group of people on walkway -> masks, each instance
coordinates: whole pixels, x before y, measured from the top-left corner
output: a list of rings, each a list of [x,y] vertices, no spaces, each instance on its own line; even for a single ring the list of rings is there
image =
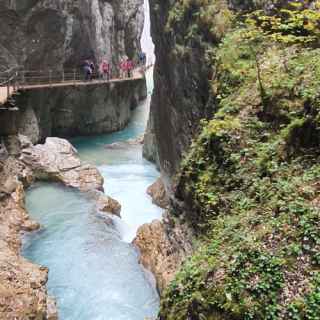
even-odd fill
[[[112,75],[111,64],[106,60],[101,61],[100,65],[97,68],[93,61],[87,58],[82,65],[85,77],[85,80],[91,80],[94,78],[102,79],[106,80],[110,80]],[[146,65],[146,54],[143,52],[139,52],[136,65],[133,60],[132,60],[127,57],[122,58],[119,64],[119,74],[120,78],[131,78],[133,75],[133,71],[135,67],[141,67]]]

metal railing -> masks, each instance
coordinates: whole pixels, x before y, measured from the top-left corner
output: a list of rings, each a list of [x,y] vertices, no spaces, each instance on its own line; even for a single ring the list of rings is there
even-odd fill
[[[118,80],[128,80],[137,78],[136,73],[143,77],[146,71],[151,66],[138,66],[136,69],[132,70],[132,74],[130,78],[127,73],[119,72],[110,70],[109,75],[103,75],[99,72],[95,72],[91,75],[90,80],[86,78],[85,72],[81,69],[70,69],[54,70],[50,69],[46,70],[22,70],[16,67],[0,73],[0,104],[6,102],[10,96],[20,89],[31,87],[49,87],[60,84],[75,85],[82,82],[89,81],[97,81],[106,82]],[[6,89],[4,93],[4,88]]]

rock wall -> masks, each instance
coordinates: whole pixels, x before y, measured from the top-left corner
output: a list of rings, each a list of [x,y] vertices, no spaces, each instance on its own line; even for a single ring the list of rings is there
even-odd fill
[[[199,120],[206,117],[212,111],[212,107],[208,106],[208,95],[209,87],[208,83],[209,75],[209,71],[203,60],[204,53],[204,49],[199,46],[195,45],[187,56],[182,56],[177,53],[177,42],[181,40],[181,35],[177,34],[173,35],[166,32],[166,28],[169,12],[175,1],[165,0],[166,1],[154,0],[150,0],[151,20],[151,32],[155,47],[156,62],[154,70],[154,80],[155,86],[151,104],[151,117],[148,134],[154,134],[154,139],[150,139],[150,144],[145,146],[145,153],[148,153],[148,149],[152,149],[152,144],[156,144],[158,152],[154,155],[154,159],[159,158],[159,162],[164,181],[169,188],[170,186],[170,180],[177,171],[183,154],[190,144],[190,141],[197,131]]]
[[[91,58],[97,63],[104,59],[112,60],[113,66],[117,66],[122,56],[126,55],[133,58],[140,49],[140,39],[144,23],[143,0],[121,0],[117,1],[107,0],[84,0],[80,1],[72,0],[0,0],[0,68],[5,69],[10,66],[20,66],[28,70],[73,68],[79,66],[84,59]]]
[[[19,109],[17,123],[20,133],[29,137],[33,143],[42,141],[49,136],[58,136],[62,137],[69,136],[86,135],[106,133],[116,131],[121,129],[127,124],[130,119],[132,109],[136,107],[141,99],[145,98],[146,92],[145,82],[142,78],[141,80],[117,82],[109,84],[95,84],[84,86],[72,86],[48,88],[41,88],[24,91],[17,95],[15,103]]]

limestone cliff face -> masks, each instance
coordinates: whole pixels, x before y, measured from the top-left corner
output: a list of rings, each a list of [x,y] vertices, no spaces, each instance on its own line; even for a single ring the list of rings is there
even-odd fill
[[[179,34],[171,35],[166,32],[166,26],[168,19],[169,11],[175,2],[167,0],[163,1],[157,0],[150,0],[151,20],[151,26],[152,36],[155,46],[156,61],[154,75],[155,87],[152,100],[150,113],[151,117],[149,128],[154,131],[154,138],[151,143],[156,144],[158,153],[155,158],[159,157],[160,166],[163,177],[167,186],[170,179],[177,171],[182,155],[190,144],[191,138],[195,135],[200,118],[204,118],[213,110],[208,104],[208,87],[209,71],[206,67],[203,60],[204,54],[203,48],[199,46],[195,45],[187,56],[182,56],[177,53],[177,40],[179,40]],[[150,148],[146,145],[145,149]]]
[[[146,144],[144,148],[146,157],[160,163],[161,172],[168,189],[171,189],[171,180],[178,170],[182,157],[189,147],[192,139],[198,131],[200,120],[212,116],[215,109],[215,101],[210,95],[210,86],[209,82],[214,76],[212,68],[208,66],[206,50],[208,44],[213,47],[220,42],[222,34],[218,34],[223,30],[216,30],[216,37],[203,35],[200,40],[191,39],[189,32],[192,17],[180,22],[178,27],[174,30],[170,24],[169,15],[177,1],[173,0],[150,0],[151,20],[151,30],[155,48],[156,61],[154,73],[154,91],[151,104],[150,117],[147,132]],[[237,0],[222,0],[217,2],[221,7],[235,11],[247,11],[257,7],[271,10],[276,8],[275,3],[281,3],[286,1],[256,0],[241,1]],[[216,19],[216,25],[221,24],[220,17],[217,9],[217,19],[213,14],[211,19]]]
[[[90,58],[97,62],[103,58],[111,60],[115,67],[123,55],[134,57],[140,48],[140,39],[144,21],[143,0],[85,0],[81,1],[71,0],[0,0],[0,26],[1,30],[0,41],[0,68],[5,69],[9,66],[21,65],[25,69],[37,70],[49,67],[55,69],[78,67],[83,59]]]

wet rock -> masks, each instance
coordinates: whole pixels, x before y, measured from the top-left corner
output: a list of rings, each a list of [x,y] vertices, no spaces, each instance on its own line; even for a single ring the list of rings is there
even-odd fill
[[[40,319],[47,319],[47,298],[45,285],[48,278],[48,269],[33,264],[20,256],[20,249],[21,245],[20,234],[24,226],[30,228],[35,225],[29,218],[25,210],[23,185],[17,182],[17,187],[10,195],[6,195],[0,202],[0,319],[13,320]]]
[[[141,226],[138,230],[137,235],[133,242],[140,250],[140,263],[147,269],[153,273],[156,279],[157,285],[160,292],[164,290],[173,279],[182,262],[192,250],[192,246],[191,242],[192,236],[187,228],[182,223],[164,220],[165,221],[154,220],[152,223]],[[171,216],[167,215],[165,216],[168,218]]]
[[[120,203],[116,200],[110,197],[99,191],[91,191],[89,194],[90,198],[91,197],[95,200],[97,209],[98,211],[110,213],[119,216],[117,217],[121,217],[120,215],[121,211],[121,207]]]
[[[47,320],[58,320],[58,312],[56,302],[54,298],[49,296],[47,300]]]
[[[66,140],[57,138],[47,138],[45,144],[32,146],[22,150],[22,154],[20,160],[31,169],[37,178],[45,180],[45,179],[59,181],[68,186],[76,188],[82,191],[95,190],[103,190],[103,178],[97,169],[91,165],[83,164],[81,162],[74,147]]]
[[[161,178],[158,178],[155,183],[148,187],[147,192],[152,198],[153,203],[164,209],[168,207],[169,203],[169,200],[167,196],[164,184]]]
[[[108,149],[114,150],[115,149],[126,149],[133,146],[138,146],[143,144],[144,138],[143,136],[140,136],[134,139],[129,139],[125,141],[116,142],[109,144],[105,145],[105,148]]]
[[[146,131],[144,135],[143,142],[143,157],[151,162],[155,163],[155,164],[159,170],[160,167],[160,163],[157,144],[155,130],[154,125],[154,119],[153,112],[154,112],[151,108],[146,130]]]
[[[40,229],[40,224],[37,222],[30,220],[28,220],[24,222],[21,226],[21,230],[27,232],[32,232],[37,230]]]
[[[0,188],[0,193],[9,194],[10,194],[16,190],[18,183],[18,181],[13,177],[9,176],[1,183]]]

